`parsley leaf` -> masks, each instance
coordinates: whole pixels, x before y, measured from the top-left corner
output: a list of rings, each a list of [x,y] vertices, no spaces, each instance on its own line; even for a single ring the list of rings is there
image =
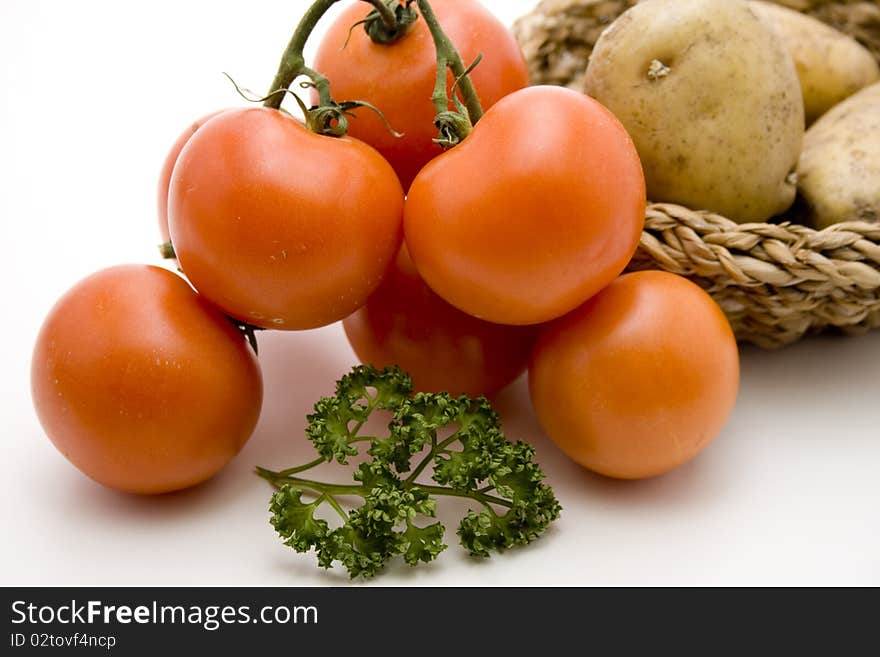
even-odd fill
[[[562,511],[539,466],[534,462],[535,450],[525,442],[510,442],[504,436],[496,413],[485,398],[452,397],[446,393],[412,393],[412,379],[397,368],[378,369],[359,365],[337,383],[335,396],[318,400],[308,419],[306,434],[320,456],[316,461],[278,472],[260,468],[256,472],[277,488],[270,501],[271,523],[287,545],[301,553],[315,549],[320,567],[329,568],[337,561],[346,567],[352,577],[377,575],[389,560],[399,555],[410,565],[433,561],[447,546],[443,542],[445,527],[434,521],[437,498],[448,496],[470,499],[478,510],[470,509],[456,530],[462,546],[476,557],[534,541]],[[346,465],[349,458],[358,454],[356,443],[369,441],[368,459],[352,471],[353,484],[337,484],[303,479],[299,474],[325,461]],[[358,432],[376,408],[392,413],[386,436],[361,437]],[[323,504],[333,508],[341,522],[333,529],[327,521],[314,515]],[[362,505],[346,512],[336,497],[361,497]],[[423,483],[419,478],[430,465],[434,484]],[[417,464],[411,463],[416,456],[422,456]],[[302,501],[305,494],[313,501]]]

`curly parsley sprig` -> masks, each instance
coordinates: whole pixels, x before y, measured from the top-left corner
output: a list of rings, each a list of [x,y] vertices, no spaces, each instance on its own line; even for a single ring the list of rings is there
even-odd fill
[[[257,473],[277,488],[270,501],[271,524],[290,547],[301,553],[315,549],[320,567],[329,568],[339,560],[353,577],[376,575],[388,560],[400,554],[409,565],[432,561],[448,546],[443,543],[445,527],[434,521],[437,497],[448,496],[471,499],[477,506],[462,518],[457,532],[462,546],[472,555],[484,557],[495,551],[528,543],[537,538],[562,510],[534,458],[534,448],[523,442],[508,442],[500,428],[498,417],[486,399],[455,398],[446,393],[412,393],[412,379],[397,368],[378,369],[359,365],[337,383],[335,397],[321,398],[308,418],[307,436],[320,456],[309,463],[277,472],[257,467]],[[322,463],[335,461],[346,466],[349,458],[358,454],[358,443],[369,443],[368,459],[353,471],[354,484],[337,484],[304,479],[298,475]],[[359,436],[363,425],[376,408],[393,413],[386,436]],[[342,523],[335,527],[314,513],[324,503],[337,513]],[[337,496],[362,497],[364,504],[346,512]],[[418,479],[429,465],[434,467],[431,478],[436,485],[423,483]],[[437,437],[449,427],[455,430],[446,438]]]

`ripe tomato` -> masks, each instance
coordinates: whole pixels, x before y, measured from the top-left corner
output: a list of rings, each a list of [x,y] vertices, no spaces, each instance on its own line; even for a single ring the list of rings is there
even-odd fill
[[[419,174],[410,189],[405,208],[404,227],[406,243],[421,275],[435,292],[457,308],[488,321],[509,324],[535,324],[551,320],[573,310],[615,278],[626,266],[637,246],[643,224],[646,200],[644,179],[635,147],[620,122],[595,100],[571,90],[554,87],[531,87],[509,95],[488,111],[464,142],[430,162]]]
[[[168,195],[171,176],[173,168],[182,149],[196,131],[206,122],[221,112],[220,110],[202,117],[190,125],[175,141],[165,159],[160,173],[157,194],[158,217],[160,234],[163,242],[168,242],[170,238],[168,223]]]
[[[166,270],[151,266],[129,265],[105,269],[83,280],[66,293],[51,310],[38,336],[32,360],[32,396],[38,416],[51,441],[77,468],[99,483],[122,491],[150,494],[172,491],[197,484],[213,476],[241,449],[256,425],[262,401],[262,383],[259,365],[243,337],[228,319],[199,297],[183,279]]]
[[[466,394],[470,396],[491,395],[511,382],[524,371],[537,331],[535,327],[514,327],[488,323],[461,312],[448,304],[431,291],[418,274],[404,246],[394,265],[377,291],[371,296],[366,305],[344,320],[343,324],[350,343],[361,362],[379,367],[397,364],[412,376],[416,390],[435,392],[446,391],[453,395]]]
[[[422,166],[443,151],[432,140],[438,135],[434,126],[435,110],[431,100],[437,73],[435,48],[425,21],[420,17],[399,40],[390,45],[375,44],[359,25],[349,34],[351,26],[365,17],[371,9],[365,2],[355,2],[343,12],[329,28],[317,51],[314,67],[331,80],[333,95],[339,100],[366,100],[381,110],[393,128],[405,136],[395,138],[378,116],[368,109],[355,110],[356,118],[350,121],[350,134],[374,146],[392,164],[406,190]],[[458,50],[466,67],[482,53],[483,59],[470,75],[485,110],[506,95],[528,85],[528,72],[525,60],[514,38],[507,28],[476,0],[433,0],[431,4],[444,31]],[[448,87],[453,86],[450,74]]]
[[[648,271],[623,275],[579,309],[547,327],[539,339],[530,362],[529,379],[531,397],[539,420],[547,433],[568,456],[585,467],[608,476],[628,479],[648,477],[666,472],[692,459],[718,435],[734,407],[739,381],[739,359],[734,335],[722,311],[707,293],[687,279],[665,272]]]
[[[340,320],[361,306],[378,284],[400,247],[403,192],[391,167],[376,151],[358,140],[323,136],[311,132],[291,116],[267,107],[226,111],[205,124],[184,147],[173,170],[169,198],[170,233],[180,265],[198,291],[229,315],[262,328],[289,329],[315,328]]]

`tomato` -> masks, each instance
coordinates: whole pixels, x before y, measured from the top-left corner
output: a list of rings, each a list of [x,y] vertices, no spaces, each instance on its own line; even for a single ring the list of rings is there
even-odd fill
[[[275,109],[253,108],[227,111],[202,126],[184,147],[173,170],[169,196],[170,233],[181,267],[197,290],[233,318],[264,328],[287,329],[315,328],[340,320],[361,306],[379,283],[400,247],[403,192],[391,167],[376,151],[358,140],[317,135],[307,130],[301,122]]]
[[[488,111],[463,142],[426,165],[411,186],[405,207],[404,228],[406,243],[421,275],[435,292],[457,308],[482,319],[505,324],[535,324],[551,320],[573,310],[613,280],[627,265],[640,239],[646,205],[644,175],[633,143],[618,120],[595,100],[571,90],[554,87],[533,87],[510,94]]]
[[[221,112],[220,110],[202,117],[190,125],[175,141],[165,159],[160,173],[157,194],[158,217],[160,234],[163,242],[168,242],[170,238],[168,223],[168,195],[171,176],[173,168],[182,149],[196,131],[206,122]]]
[[[350,120],[350,134],[374,146],[392,164],[406,190],[422,166],[443,151],[432,141],[438,134],[434,127],[435,109],[431,100],[437,73],[435,48],[425,21],[420,17],[399,40],[390,45],[375,44],[360,25],[355,27],[348,39],[351,26],[365,17],[371,9],[366,2],[353,2],[330,26],[317,50],[314,67],[330,80],[334,97],[340,101],[363,100],[371,103],[381,110],[392,127],[405,136],[396,139],[377,115],[366,109],[355,110],[356,119]],[[444,31],[458,50],[466,67],[482,53],[483,59],[470,75],[485,110],[506,95],[529,84],[527,65],[518,45],[509,30],[476,0],[433,0],[431,4]]]
[[[529,388],[535,411],[547,434],[568,456],[585,467],[607,476],[628,479],[648,477],[664,473],[692,459],[720,433],[734,407],[739,381],[739,362],[736,342],[726,317],[709,295],[691,281],[666,272],[648,271],[623,275],[579,309],[545,328],[539,339],[529,365]]]
[[[209,479],[237,454],[255,428],[262,401],[262,381],[259,366],[244,338],[228,319],[199,297],[184,280],[167,270],[151,266],[127,265],[109,268],[84,279],[65,294],[51,310],[40,331],[33,354],[31,381],[33,399],[37,414],[49,438],[71,463],[97,482],[120,491],[151,494],[182,489]]]
[[[535,327],[514,327],[488,323],[463,313],[446,303],[430,290],[418,274],[404,246],[393,267],[382,284],[363,307],[342,322],[350,343],[361,362],[379,367],[397,364],[412,376],[416,390],[434,392],[446,391],[455,396],[465,394],[470,396],[491,395],[511,382],[525,370],[531,348],[537,333]]]

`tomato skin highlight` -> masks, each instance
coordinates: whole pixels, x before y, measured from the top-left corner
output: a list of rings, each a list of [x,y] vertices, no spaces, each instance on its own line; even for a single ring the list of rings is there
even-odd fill
[[[343,324],[348,340],[361,362],[379,367],[398,365],[412,376],[416,390],[430,392],[448,392],[453,395],[490,396],[513,381],[525,370],[537,333],[537,327],[516,327],[488,323],[461,312],[433,293],[420,277],[403,246],[394,265],[377,291],[371,296],[366,305],[344,320]]]
[[[571,90],[553,87],[533,87],[510,94],[488,111],[463,142],[426,165],[409,189],[404,216],[405,241],[420,273],[437,294],[461,310],[484,320],[506,324],[535,324],[552,320],[574,309],[613,280],[623,270],[637,247],[644,221],[646,201],[644,179],[635,147],[620,123],[610,112],[592,99]]]
[[[401,39],[390,45],[375,44],[359,25],[348,36],[351,26],[365,17],[372,9],[365,3],[352,3],[329,27],[317,50],[314,67],[331,80],[334,97],[340,100],[364,100],[373,104],[384,114],[392,128],[404,136],[395,138],[377,115],[366,109],[355,110],[356,117],[350,121],[350,135],[373,145],[392,165],[399,176],[404,189],[408,189],[417,172],[429,161],[443,152],[432,140],[438,136],[434,125],[435,109],[431,100],[437,73],[435,48],[426,23],[421,15]],[[443,29],[459,52],[465,65],[470,65],[480,53],[484,57],[470,75],[485,111],[506,95],[527,86],[529,82],[527,64],[512,33],[477,0],[434,0],[431,4]],[[451,73],[448,78],[447,91],[453,86]]]
[[[262,402],[262,378],[257,360],[241,334],[229,320],[196,294],[183,279],[164,269],[143,265],[123,265],[100,271],[76,284],[53,306],[38,335],[32,359],[31,386],[35,410],[49,438],[66,458],[85,474],[107,487],[132,493],[157,494],[185,488],[209,479],[237,454],[255,429]]]
[[[185,130],[179,136],[172,145],[163,163],[160,173],[157,191],[157,202],[159,229],[162,242],[167,242],[171,239],[168,224],[168,195],[172,171],[182,149],[196,131],[206,122],[224,110],[219,110],[204,116],[194,122]]]
[[[660,475],[692,459],[720,433],[734,407],[739,383],[739,359],[735,337],[723,312],[706,292],[686,279],[667,272],[647,271],[623,275],[578,310],[547,326],[538,340],[529,367],[530,395],[539,421],[552,440],[573,460],[598,473],[614,478],[635,479]]]
[[[361,306],[379,283],[400,246],[403,192],[392,168],[374,149],[355,139],[323,136],[308,131],[298,120],[268,107],[226,111],[200,128],[183,149],[172,174],[169,203],[171,237],[181,267],[197,290],[231,317],[259,327],[289,330],[315,328],[340,320]]]

